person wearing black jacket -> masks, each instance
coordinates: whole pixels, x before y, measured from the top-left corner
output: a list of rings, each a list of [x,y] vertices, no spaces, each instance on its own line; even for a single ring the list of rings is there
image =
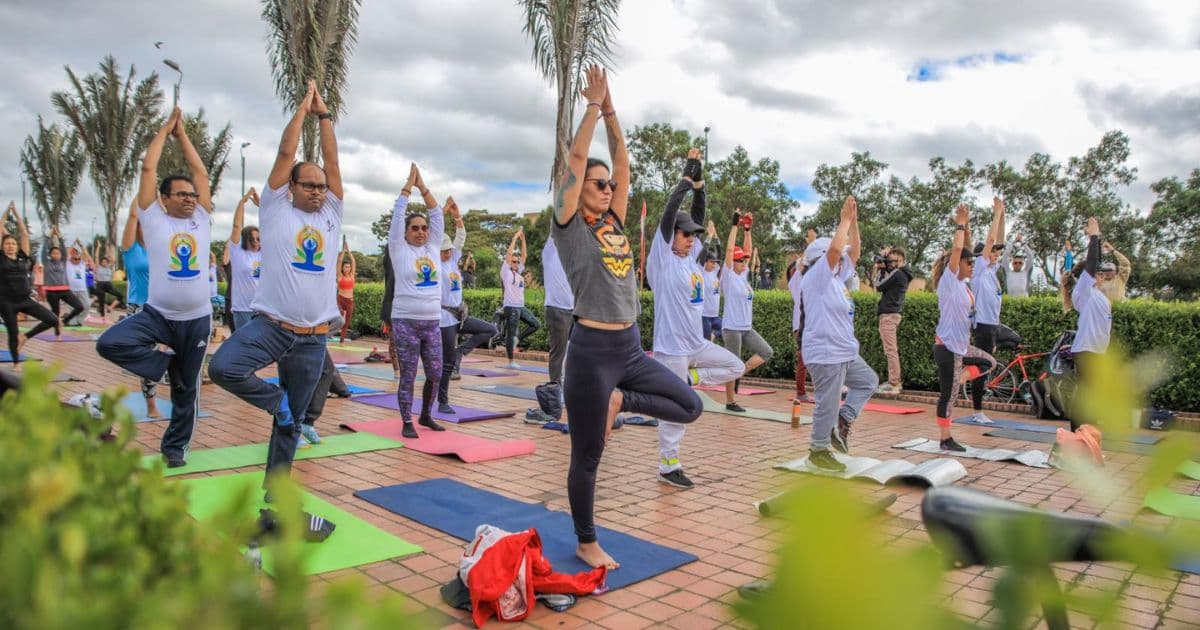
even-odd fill
[[[901,366],[897,338],[897,333],[901,320],[906,294],[912,275],[906,266],[905,250],[898,247],[882,249],[875,265],[874,287],[880,295],[878,307],[879,323],[879,332],[887,362],[888,381],[877,389],[878,394],[899,394],[902,389]]]

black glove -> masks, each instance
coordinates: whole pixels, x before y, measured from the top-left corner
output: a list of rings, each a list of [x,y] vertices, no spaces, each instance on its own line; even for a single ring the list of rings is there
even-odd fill
[[[736,226],[740,224],[741,220],[741,212],[735,211],[732,216],[732,225]]]
[[[683,177],[690,178],[692,181],[697,182],[703,181],[701,160],[688,158],[686,162],[683,173]]]

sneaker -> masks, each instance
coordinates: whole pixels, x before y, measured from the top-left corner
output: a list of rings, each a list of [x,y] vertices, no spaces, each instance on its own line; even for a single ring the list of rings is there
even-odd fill
[[[972,417],[974,423],[981,424],[994,424],[994,421],[983,412],[981,411],[976,411]]]
[[[687,489],[693,487],[694,483],[684,474],[682,469],[676,469],[667,473],[658,473],[658,479],[662,482],[681,488]]]
[[[876,394],[887,395],[896,395],[901,392],[901,388],[897,386],[893,385],[889,383],[884,383],[879,386],[876,390]]]
[[[312,447],[312,443],[302,434],[297,437],[297,450],[308,449]]]
[[[456,414],[456,410],[452,406],[447,403],[438,403],[438,412],[442,414]]]
[[[812,449],[808,458],[808,466],[820,471],[840,473],[846,471],[846,466],[835,458],[830,450],[826,449]]]
[[[461,380],[460,370],[456,367],[452,372],[450,376],[450,380],[454,381]]]
[[[726,410],[739,413],[745,413],[746,409],[741,406],[736,402],[730,402],[725,405]]]
[[[303,438],[313,445],[320,444],[321,440],[315,428],[311,425],[301,424],[301,434]]]
[[[186,460],[182,457],[170,457],[164,455],[163,457],[165,461],[168,468],[177,468],[181,467],[186,466]]]
[[[851,423],[839,415],[837,424],[831,433],[831,444],[835,449],[844,454],[848,454],[848,439],[851,428]]]
[[[811,404],[816,402],[813,396],[809,394],[801,394],[793,397],[793,402],[803,403],[807,403]]]
[[[504,366],[510,369],[517,369],[521,366],[515,361],[511,361],[508,363]]]
[[[945,451],[960,452],[966,452],[966,447],[956,442],[953,437],[949,437],[940,441],[940,449]]]
[[[554,422],[556,418],[544,412],[539,408],[527,408],[524,420],[525,424],[535,424],[542,425],[548,422]]]

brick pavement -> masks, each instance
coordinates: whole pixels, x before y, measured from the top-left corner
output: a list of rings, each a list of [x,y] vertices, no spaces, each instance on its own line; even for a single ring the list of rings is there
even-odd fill
[[[563,614],[539,606],[523,626],[535,628],[745,627],[734,619],[727,605],[737,599],[736,586],[769,575],[781,523],[760,517],[750,503],[779,491],[797,478],[770,465],[807,454],[808,428],[706,413],[690,428],[684,446],[684,462],[697,487],[684,491],[656,481],[657,442],[654,428],[628,427],[614,433],[601,468],[597,491],[597,523],[693,553],[700,560],[640,583],[583,601]],[[568,510],[564,486],[570,445],[566,436],[521,423],[519,417],[530,402],[460,389],[487,380],[466,376],[452,386],[452,403],[519,412],[516,418],[462,424],[454,429],[487,438],[523,438],[537,441],[537,455],[472,464],[399,449],[296,462],[294,475],[313,492],[348,511],[425,548],[424,554],[316,576],[319,583],[352,573],[364,575],[376,597],[407,594],[409,611],[425,614],[429,627],[472,627],[468,614],[441,603],[438,588],[453,576],[464,542],[352,497],[355,490],[445,476],[522,500],[545,502],[551,509]],[[1094,589],[1121,589],[1121,624],[1138,628],[1179,628],[1200,626],[1200,576],[1172,573],[1160,578],[1137,573],[1127,564],[1062,564],[1055,568],[1066,589],[1086,594]],[[1060,472],[1016,465],[963,459],[970,476],[958,483],[1043,509],[1098,515],[1111,520],[1130,519],[1137,506],[1125,497],[1106,504],[1094,504]],[[192,447],[196,449],[264,442],[270,437],[266,415],[212,384],[202,386],[201,407],[215,415],[198,422]],[[921,461],[934,456],[892,450],[890,444],[935,433],[933,409],[921,404],[925,412],[906,416],[866,413],[855,427],[854,454]],[[67,363],[66,372],[88,381],[53,384],[64,396],[121,385],[135,390],[135,381],[95,354],[93,344],[33,341],[25,349],[34,356]],[[927,540],[919,519],[920,489],[847,483],[846,488],[868,500],[894,491],[900,496],[879,525],[895,545],[905,545]],[[973,569],[946,573],[944,587],[945,603],[967,620],[989,623],[997,618],[989,598],[996,571]],[[317,426],[323,436],[337,433],[340,422],[388,418],[393,412],[344,400],[331,400]],[[959,439],[981,447],[1034,448],[1029,443],[983,437],[984,427],[955,427]],[[1122,483],[1129,483],[1143,457],[1113,452],[1107,465]],[[165,423],[138,424],[138,443],[148,452],[155,451]],[[786,391],[750,398],[751,405],[788,412],[791,403]],[[532,387],[543,375],[523,372],[504,381]],[[1175,490],[1200,495],[1200,482],[1176,482]],[[346,374],[346,382],[377,387],[384,382]],[[1169,520],[1156,515],[1138,515],[1138,521],[1161,527]],[[1088,617],[1072,612],[1072,625],[1085,628],[1095,625]]]

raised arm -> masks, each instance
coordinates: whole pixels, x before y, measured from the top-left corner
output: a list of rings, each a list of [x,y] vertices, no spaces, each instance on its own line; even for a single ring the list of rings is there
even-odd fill
[[[839,223],[832,238],[826,256],[827,263],[831,269],[836,269],[841,259],[843,250],[850,242],[850,232],[857,210],[857,202],[853,196],[848,196],[844,202],[841,211]]]
[[[707,230],[706,237],[700,250],[697,254],[698,259],[706,255],[710,255],[716,258],[720,258],[720,248],[719,241],[716,230],[715,223],[710,220],[707,224]]]
[[[121,250],[125,251],[130,249],[136,241],[137,230],[138,226],[138,204],[136,198],[131,204],[130,209],[130,213],[122,233]]]
[[[1088,244],[1084,266],[1084,270],[1095,279],[1099,271],[1101,248],[1100,235],[1100,231],[1097,219],[1094,217],[1090,217],[1087,222],[1086,231],[1088,238]]]
[[[455,234],[452,241],[452,246],[454,250],[461,251],[465,244],[466,238],[466,234],[465,225],[458,205],[451,195],[447,200],[445,210],[453,219],[455,224]]]
[[[740,214],[740,208],[735,213],[728,237],[724,261],[724,266],[732,269],[733,259],[733,251],[736,244],[736,239]]]
[[[1109,243],[1104,241],[1103,248],[1112,254],[1117,259],[1118,275],[1122,281],[1127,282],[1131,274],[1131,264],[1129,259]]]
[[[315,81],[310,81],[313,93],[312,103],[310,108],[312,114],[317,116],[323,164],[328,190],[339,199],[343,199],[343,188],[338,159],[338,153],[336,137],[333,125],[333,119],[323,99],[315,87]]]
[[[984,254],[988,254],[991,250],[996,242],[1002,242],[1005,206],[1003,201],[998,196],[993,199],[994,212],[991,224],[985,241]]]
[[[689,152],[681,179],[672,191],[667,201],[660,225],[660,233],[664,241],[669,244],[673,241],[677,214],[684,198],[689,190],[694,190],[691,214],[698,225],[703,225],[704,216],[703,182],[698,148],[691,148]],[[699,215],[697,218],[697,197],[699,197]]]
[[[504,261],[505,265],[510,265],[514,261],[515,251],[518,239],[523,232],[519,229],[512,237],[506,253]]]
[[[630,161],[623,134],[620,127],[612,101],[612,92],[609,88],[605,93],[601,108],[601,114],[605,123],[608,144],[613,170],[612,178],[618,183],[612,195],[611,208],[623,224],[626,220],[631,180],[631,174]],[[696,150],[698,157],[700,151]]]
[[[444,211],[428,188],[426,187],[419,169],[416,170],[416,186],[421,193],[425,204],[427,208],[427,215],[429,226],[429,242],[439,247],[444,238]]]
[[[955,230],[953,240],[953,244],[948,262],[947,267],[956,277],[959,273],[962,253],[967,241],[967,232],[968,234],[967,221],[970,212],[965,204],[960,204],[956,209],[954,221],[955,225]]]
[[[415,163],[410,163],[410,170],[408,178],[400,194],[395,202],[389,228],[389,243],[396,243],[403,240],[404,235],[407,206],[413,187],[416,183],[418,175],[418,169]]]
[[[175,127],[172,132],[180,144],[184,159],[192,176],[193,184],[197,194],[197,203],[208,212],[212,212],[211,185],[207,169],[203,160],[187,135],[183,115],[177,115]]]
[[[524,269],[527,260],[528,250],[525,234],[522,228],[518,233],[521,243],[520,252],[519,269]]]
[[[85,263],[89,266],[94,266],[94,261],[91,254],[85,245],[78,239],[76,239],[75,243],[78,248]]]
[[[136,204],[139,209],[147,208],[156,201],[158,194],[158,184],[157,169],[167,137],[174,129],[181,115],[178,106],[172,112],[165,123],[150,141],[141,169],[139,186],[136,200]]]
[[[240,245],[241,235],[244,225],[244,218],[245,208],[247,201],[253,201],[256,206],[260,204],[255,188],[251,187],[242,197],[236,207],[233,222],[229,243],[235,245]],[[229,264],[229,249],[227,246],[224,251],[222,265]]]
[[[566,168],[555,201],[555,219],[559,225],[565,225],[573,218],[579,207],[580,197],[585,176],[588,153],[595,127],[600,115],[602,105],[607,95],[606,72],[595,65],[586,70],[586,85],[580,90],[587,103],[583,117],[573,140],[568,154]],[[614,191],[614,204],[617,196]]]
[[[848,242],[849,248],[848,255],[851,261],[852,265],[856,265],[861,256],[861,240],[857,210],[857,204],[855,204],[852,220],[848,234]]]
[[[751,228],[753,216],[752,213],[742,213],[743,221],[746,221],[743,227],[743,251],[749,254],[753,252],[753,242],[751,232]],[[746,219],[750,219],[747,222]]]
[[[305,117],[309,115],[316,91],[315,82],[310,81],[306,94],[299,105],[295,114],[284,129],[276,158],[268,178],[268,186],[271,190],[275,190],[289,183],[299,143]]]

